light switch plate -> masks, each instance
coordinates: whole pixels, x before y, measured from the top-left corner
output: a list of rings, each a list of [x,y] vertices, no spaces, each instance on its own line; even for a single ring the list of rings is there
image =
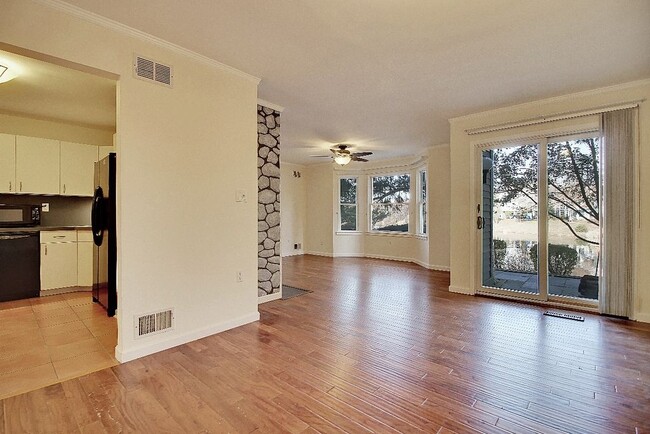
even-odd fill
[[[247,202],[247,196],[246,191],[242,189],[238,189],[237,191],[236,189],[236,202]]]
[[[42,206],[41,211],[44,212],[49,212],[50,208],[49,210],[49,203],[42,203]]]

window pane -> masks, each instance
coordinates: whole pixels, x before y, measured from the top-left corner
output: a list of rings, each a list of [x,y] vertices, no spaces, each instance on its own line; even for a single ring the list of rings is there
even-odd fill
[[[357,188],[357,178],[341,178],[340,181],[340,203],[356,204]]]
[[[396,204],[372,204],[372,230],[381,231],[386,231],[409,232],[408,223],[409,219],[408,210],[408,204],[400,203]]]
[[[426,198],[427,194],[426,171],[422,169],[419,173],[418,210],[418,233],[424,235],[426,234],[427,228],[427,221],[426,223],[427,215]]]
[[[422,201],[426,201],[427,194],[426,175],[426,171],[422,171],[420,172],[421,190],[421,195],[420,197]]]
[[[340,230],[345,231],[357,231],[357,218],[356,205],[342,204],[340,206]]]
[[[598,272],[600,257],[600,216],[599,203],[601,183],[599,138],[595,137],[548,144],[547,152],[548,158],[548,289],[549,295],[556,295],[597,300],[599,287]]]
[[[420,206],[421,206],[420,217],[420,233],[422,234],[426,234],[427,232],[427,206],[426,202],[422,202]]]
[[[410,198],[410,177],[407,173],[402,175],[384,176],[372,177],[372,199],[373,203],[381,203],[386,204],[391,203],[395,204],[400,203],[408,203]]]

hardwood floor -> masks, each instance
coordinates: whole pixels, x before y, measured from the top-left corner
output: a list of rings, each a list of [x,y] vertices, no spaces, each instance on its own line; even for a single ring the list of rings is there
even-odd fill
[[[284,283],[314,292],[287,300],[278,300],[260,306],[261,321],[137,360],[4,400],[0,406],[0,433],[35,432],[417,432],[542,432],[650,432],[650,329],[648,325],[585,314],[585,323],[542,316],[543,308],[519,303],[448,293],[448,274],[426,270],[416,265],[368,259],[338,259],[304,256],[283,259]]]
[[[113,356],[117,338],[117,326],[115,318],[107,318],[105,310],[93,303],[90,292],[74,292],[64,294],[6,302],[0,303],[0,399],[47,386],[51,384],[82,375],[117,364]]]

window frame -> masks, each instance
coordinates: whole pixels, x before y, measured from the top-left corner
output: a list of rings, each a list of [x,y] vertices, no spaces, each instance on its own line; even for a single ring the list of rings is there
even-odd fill
[[[338,198],[337,202],[338,210],[338,232],[345,233],[354,233],[359,232],[359,177],[353,175],[351,176],[339,176],[338,181]],[[355,179],[355,203],[345,203],[341,201],[341,181],[345,179]],[[343,206],[354,206],[355,210],[355,229],[342,229],[342,213],[341,211]]]
[[[412,187],[413,187],[412,181],[413,175],[412,170],[404,170],[406,171],[390,172],[382,172],[368,175],[368,216],[367,220],[368,228],[368,234],[377,235],[381,234],[386,235],[393,235],[412,236],[413,232],[411,222]],[[372,215],[374,202],[373,198],[374,182],[375,178],[384,177],[403,176],[405,175],[409,177],[409,188],[408,192],[409,198],[407,202],[401,204],[406,205],[408,218],[407,221],[407,231],[393,231],[389,230],[373,229]]]

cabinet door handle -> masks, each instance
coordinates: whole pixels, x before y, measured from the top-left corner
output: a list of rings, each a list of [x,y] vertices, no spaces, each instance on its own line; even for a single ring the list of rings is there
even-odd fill
[[[48,252],[47,245],[45,245],[45,249],[44,253],[47,257]]]
[[[9,181],[9,192],[13,191],[12,190],[12,181]]]
[[[63,191],[64,195],[66,192],[66,185],[64,182]]]
[[[22,193],[22,187],[23,189],[22,182],[22,181],[20,181],[20,190]]]
[[[64,238],[67,236],[53,236],[53,238],[62,239],[60,238]]]

